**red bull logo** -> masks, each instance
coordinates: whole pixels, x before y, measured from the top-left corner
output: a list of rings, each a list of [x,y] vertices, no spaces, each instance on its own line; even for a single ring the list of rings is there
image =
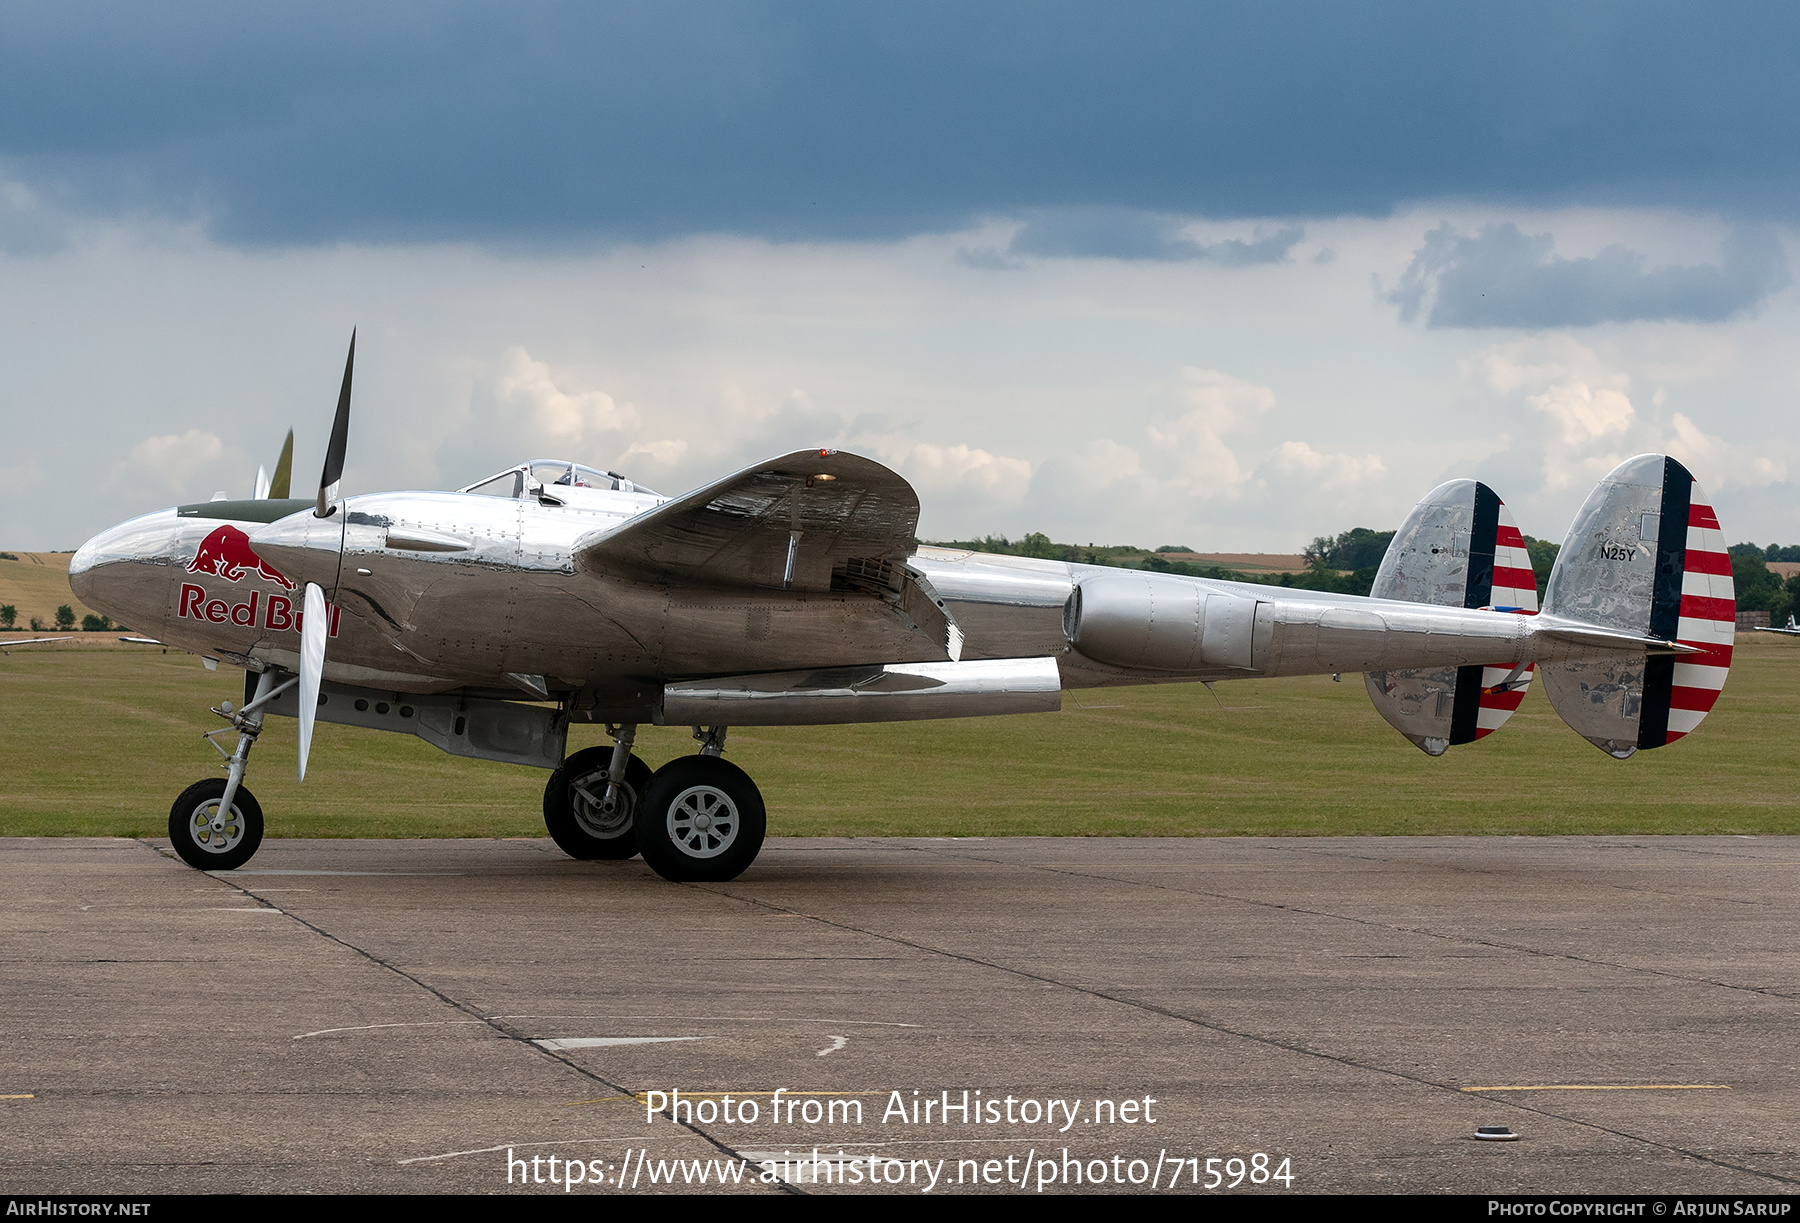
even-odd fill
[[[227,524],[212,532],[202,541],[187,571],[191,573],[206,573],[236,583],[247,569],[280,584],[284,589],[293,590],[296,584],[255,553],[245,533]]]
[[[179,617],[266,631],[299,631],[305,615],[285,595],[251,589],[246,600],[233,602],[210,596],[203,586],[185,582],[180,585],[177,612]],[[235,583],[248,573],[273,581],[286,590],[295,590],[295,583],[255,553],[245,532],[228,525],[214,530],[202,541],[187,572],[211,575]],[[334,605],[328,605],[329,637],[337,637],[341,611]]]

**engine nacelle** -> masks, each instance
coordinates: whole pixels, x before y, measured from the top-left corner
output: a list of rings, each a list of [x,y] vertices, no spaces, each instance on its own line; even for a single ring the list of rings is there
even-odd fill
[[[665,686],[656,724],[752,726],[841,724],[982,716],[1057,711],[1061,706],[1061,675],[1053,657],[891,664],[758,674],[676,682]]]
[[[1064,629],[1070,643],[1083,655],[1098,662],[1117,667],[1179,673],[1194,673],[1222,669],[1257,670],[1257,618],[1260,601],[1209,591],[1196,583],[1167,575],[1133,571],[1087,578],[1076,587],[1065,606]]]

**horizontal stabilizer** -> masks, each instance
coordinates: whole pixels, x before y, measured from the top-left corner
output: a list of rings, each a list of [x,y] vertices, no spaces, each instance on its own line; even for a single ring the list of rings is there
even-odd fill
[[[1627,459],[1596,487],[1578,514],[1546,586],[1545,630],[1555,635],[1585,633],[1596,646],[1617,642],[1621,652],[1580,661],[1544,664],[1542,672],[1546,694],[1562,719],[1601,749],[1618,758],[1672,742],[1695,728],[1716,701],[1731,663],[1735,626],[1735,604],[1730,562],[1714,511],[1689,471],[1672,457],[1650,454]]]
[[[1633,650],[1653,655],[1676,655],[1703,654],[1707,650],[1703,647],[1646,635],[1576,624],[1545,623],[1535,626],[1534,636],[1556,639],[1579,645],[1608,649]]]

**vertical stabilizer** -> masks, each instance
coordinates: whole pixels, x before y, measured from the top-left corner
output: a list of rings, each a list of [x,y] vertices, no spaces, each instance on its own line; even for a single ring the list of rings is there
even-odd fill
[[[1447,481],[1427,494],[1406,518],[1386,552],[1371,593],[1373,597],[1462,608],[1490,608],[1531,614],[1537,610],[1536,586],[1524,540],[1505,505],[1491,488],[1473,479]],[[1365,685],[1379,713],[1427,754],[1440,756],[1449,746],[1476,741],[1502,726],[1519,705],[1530,682],[1531,668],[1475,666],[1364,673]]]
[[[1621,464],[1594,489],[1577,516],[1546,588],[1545,615],[1693,646],[1699,654],[1617,653],[1590,660],[1546,665],[1542,670],[1546,695],[1567,723],[1607,753],[1623,759],[1638,750],[1664,746],[1694,729],[1714,705],[1730,667],[1735,627],[1735,604],[1729,557],[1709,500],[1683,465],[1664,455],[1640,455]]]

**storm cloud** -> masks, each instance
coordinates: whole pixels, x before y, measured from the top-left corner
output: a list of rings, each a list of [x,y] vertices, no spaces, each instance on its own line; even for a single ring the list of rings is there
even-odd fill
[[[1200,242],[1182,232],[1187,219],[1125,209],[1064,209],[1034,216],[1014,235],[1006,253],[1020,255],[1159,260],[1198,260],[1228,267],[1241,267],[1280,262],[1305,234],[1302,226],[1284,226],[1270,233],[1259,226],[1250,240],[1231,238],[1209,243]]]
[[[253,6],[194,0],[139,7],[71,0],[0,8],[0,177],[87,218],[167,216],[236,246],[451,240],[536,246],[719,233],[782,240],[882,239],[965,229],[973,220],[1063,209],[1129,209],[1170,216],[1229,218],[1382,216],[1416,201],[1455,197],[1558,207],[1596,203],[1704,210],[1777,221],[1797,216],[1800,9],[1778,5],[1692,6],[1665,1],[1452,6],[1416,0],[1368,6],[1313,0],[1110,6],[1043,0],[867,6],[795,0],[698,0],[684,5],[462,2]],[[1255,242],[1196,256],[1152,231],[1111,235],[1120,258],[1257,259]],[[1033,250],[1076,241],[1045,220],[1025,236]]]
[[[1787,286],[1790,278],[1780,238],[1766,228],[1739,229],[1722,242],[1720,263],[1649,268],[1646,256],[1617,244],[1590,257],[1564,258],[1556,255],[1551,234],[1524,235],[1514,223],[1489,224],[1476,235],[1461,234],[1446,224],[1430,232],[1388,299],[1399,306],[1402,319],[1410,322],[1424,313],[1427,326],[1455,328],[1506,327],[1533,329],[1588,326],[1609,322],[1654,321],[1719,322],[1759,308],[1769,295]]]

